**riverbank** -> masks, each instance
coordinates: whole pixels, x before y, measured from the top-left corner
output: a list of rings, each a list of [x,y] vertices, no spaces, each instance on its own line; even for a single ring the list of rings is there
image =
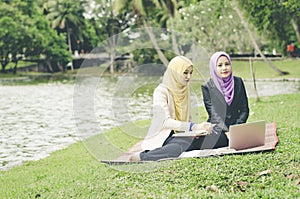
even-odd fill
[[[4,74],[0,74],[0,84],[7,84],[11,83],[16,84],[24,84],[41,83],[57,81],[76,81],[77,75],[85,76],[89,76],[106,77],[110,76],[114,77],[127,75],[124,72],[111,74],[103,68],[97,67],[88,67],[79,69],[72,71],[53,73],[20,72],[15,75],[10,73]],[[253,61],[253,66],[255,74],[255,78],[259,81],[300,81],[300,59],[280,59],[272,62],[276,67],[282,71],[290,73],[286,75],[281,75],[274,70],[268,65],[263,61]],[[243,78],[247,81],[252,81],[252,77],[250,72],[250,68],[249,61],[244,61],[232,60],[233,66],[234,75],[239,76]],[[199,79],[203,78],[203,74],[209,75],[207,72],[209,68],[203,68],[196,66],[199,71],[194,73],[193,79]]]
[[[158,167],[150,172],[132,173],[130,169],[134,170],[134,165],[128,166],[126,171],[100,163],[95,157],[95,152],[84,142],[78,142],[63,150],[56,151],[46,158],[36,161],[31,161],[7,171],[0,171],[0,177],[1,187],[0,198],[120,198],[240,198],[297,198],[300,190],[300,127],[300,106],[299,101],[300,93],[281,95],[266,97],[262,97],[260,103],[251,98],[249,104],[251,111],[249,121],[264,120],[271,122],[275,121],[277,126],[277,133],[280,140],[276,150],[271,152],[224,156],[208,158],[193,158],[159,163]],[[128,148],[136,141],[127,137],[123,139],[126,134],[119,131],[123,128],[111,129],[107,134],[115,134],[114,145],[123,149]],[[205,119],[204,109],[200,107],[201,120]],[[107,150],[107,143],[102,143],[103,151]]]

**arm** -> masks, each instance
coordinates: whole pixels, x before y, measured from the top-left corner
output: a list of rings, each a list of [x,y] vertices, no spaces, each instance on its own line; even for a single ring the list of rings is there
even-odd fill
[[[202,92],[204,105],[206,110],[208,114],[208,121],[207,119],[208,123],[211,119],[211,112],[212,104],[210,96],[209,90],[207,85],[203,85],[201,86]]]
[[[153,98],[153,115],[152,124],[153,122],[152,128],[154,128],[158,131],[161,129],[167,129],[180,131],[184,131],[188,130],[190,126],[190,122],[184,122],[173,119],[171,115],[171,109],[175,107],[170,107],[173,103],[168,101],[170,98],[167,96],[169,95],[167,89],[164,89],[160,87],[159,87],[154,91]]]
[[[219,132],[224,131],[228,131],[228,129],[224,122],[225,122],[226,108],[226,106],[224,106],[220,103],[215,95],[211,95],[211,92],[213,92],[208,85],[209,84],[203,85],[202,84],[202,88],[203,100],[204,104],[209,117],[207,121],[217,125],[214,128],[215,131]],[[224,115],[222,119],[220,115]]]
[[[239,116],[236,121],[236,124],[246,123],[247,119],[248,119],[249,113],[248,100],[245,87],[243,82],[241,78],[241,82],[240,99],[240,112]]]

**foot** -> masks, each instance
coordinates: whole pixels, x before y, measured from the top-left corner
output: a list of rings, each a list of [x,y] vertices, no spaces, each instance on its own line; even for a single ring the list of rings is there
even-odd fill
[[[140,156],[140,152],[135,152],[137,153],[132,153],[134,154],[130,155],[129,160],[131,162],[137,162],[141,161]]]

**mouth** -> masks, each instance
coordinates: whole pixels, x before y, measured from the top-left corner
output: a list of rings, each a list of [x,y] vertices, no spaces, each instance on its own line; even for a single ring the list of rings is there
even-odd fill
[[[221,73],[225,75],[226,75],[230,72],[226,71],[224,72]]]

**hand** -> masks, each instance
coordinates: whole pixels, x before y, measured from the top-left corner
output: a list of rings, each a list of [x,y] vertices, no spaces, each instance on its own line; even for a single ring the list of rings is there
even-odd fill
[[[209,134],[211,133],[213,128],[215,125],[216,124],[212,124],[208,122],[203,122],[199,124],[194,124],[192,128],[192,131],[196,131],[198,130],[207,132]]]
[[[225,132],[225,134],[229,140],[229,132]]]

